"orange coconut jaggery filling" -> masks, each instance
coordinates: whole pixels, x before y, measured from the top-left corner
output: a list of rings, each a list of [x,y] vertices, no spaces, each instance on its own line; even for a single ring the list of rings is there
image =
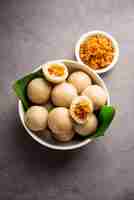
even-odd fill
[[[48,71],[50,75],[59,76],[63,76],[65,72],[65,69],[63,68],[64,67],[57,64],[54,64],[52,65],[48,68]]]
[[[101,35],[102,34],[98,34],[93,36],[92,36],[85,41],[80,45],[80,57],[83,62],[90,67],[94,69],[98,69],[107,67],[113,61],[115,49],[114,48],[111,40],[105,36]]]
[[[79,103],[75,106],[74,111],[75,115],[80,119],[82,120],[86,118],[88,113],[91,112],[91,108],[90,107],[86,102],[81,102],[83,103]]]

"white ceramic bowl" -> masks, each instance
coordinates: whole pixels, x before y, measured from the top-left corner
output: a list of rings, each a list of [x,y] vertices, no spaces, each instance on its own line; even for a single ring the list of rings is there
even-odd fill
[[[92,141],[91,139],[77,140],[75,139],[71,141],[66,143],[62,143],[58,142],[51,137],[40,137],[38,136],[33,132],[26,127],[24,120],[24,112],[22,104],[20,100],[18,102],[18,110],[21,121],[25,129],[30,136],[35,140],[42,145],[47,147],[51,149],[60,150],[67,150],[76,149],[81,147],[84,146]],[[110,99],[108,91],[104,82],[96,72],[91,69],[87,66],[83,64],[79,63],[75,61],[67,60],[57,60],[51,62],[63,62],[68,68],[69,72],[72,72],[77,70],[81,70],[87,73],[91,77],[94,82],[95,83],[101,86],[105,91],[107,95],[107,104],[110,105]],[[40,70],[39,69],[42,67],[40,66],[34,71]]]
[[[90,31],[92,32],[88,32],[82,35],[76,44],[75,49],[75,56],[78,62],[83,63],[84,65],[84,63],[81,59],[79,54],[80,50],[80,46],[84,41],[92,36],[97,34],[101,34],[105,36],[111,40],[114,48],[115,48],[115,53],[112,63],[106,67],[101,69],[95,70],[93,71],[95,71],[99,74],[103,73],[108,71],[114,67],[118,60],[119,54],[119,49],[117,41],[114,38],[114,37],[107,33],[103,31]]]

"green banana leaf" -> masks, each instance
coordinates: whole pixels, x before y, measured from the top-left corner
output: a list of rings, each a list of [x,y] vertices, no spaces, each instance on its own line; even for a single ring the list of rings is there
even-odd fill
[[[92,137],[88,136],[91,138],[95,138],[97,137],[104,136],[106,130],[107,130],[111,123],[115,115],[115,108],[112,106],[106,106],[106,105],[102,107],[99,113],[98,119],[99,123],[99,125],[96,131],[93,135],[90,136]]]
[[[27,84],[33,79],[39,77],[43,77],[42,71],[41,69],[33,73],[31,73],[22,78],[18,80],[13,84],[13,88],[15,92],[17,97],[21,100],[24,108],[24,111],[27,111],[31,104],[28,99],[27,96],[26,87],[27,89]],[[98,127],[95,133],[91,135],[87,136],[79,136],[84,139],[87,138],[94,138],[102,136],[104,136],[105,132],[111,123],[115,115],[115,110],[113,106],[108,106],[106,105],[102,107],[98,115],[99,126]],[[54,108],[49,108],[49,112],[50,111]]]

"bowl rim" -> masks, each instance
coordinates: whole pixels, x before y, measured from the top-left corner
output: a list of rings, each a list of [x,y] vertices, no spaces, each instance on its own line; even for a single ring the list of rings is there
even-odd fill
[[[79,55],[80,47],[81,43],[85,41],[85,39],[89,37],[97,34],[101,34],[109,38],[112,42],[115,49],[115,53],[112,63],[110,64],[106,67],[102,69],[95,70],[91,67],[87,66],[90,68],[96,72],[96,73],[101,74],[106,72],[110,70],[114,67],[115,67],[116,64],[118,60],[119,56],[119,46],[117,40],[109,33],[99,30],[93,30],[95,31],[90,31],[85,33],[81,35],[80,39],[76,42],[75,49],[75,56],[77,61],[84,64],[84,63],[81,59]]]
[[[24,128],[29,135],[36,141],[40,144],[51,149],[56,150],[70,150],[77,149],[84,146],[94,140],[89,138],[84,140],[77,144],[72,144],[68,146],[60,146],[53,144],[47,143],[47,142],[43,140],[35,134],[29,129],[26,126],[24,121],[23,112],[24,112],[21,100],[18,100],[18,111],[21,122]],[[106,91],[108,100],[107,101],[107,105],[110,105],[110,98],[108,90],[102,78],[93,70],[89,68],[90,71],[95,75],[98,80],[99,78],[99,80],[103,86],[103,87],[105,90]],[[83,66],[84,66],[88,67],[85,64],[77,62],[77,61],[70,60],[64,59],[60,59],[62,60],[58,60],[48,61],[51,62],[65,62],[75,64],[79,64]],[[41,69],[41,65],[40,65],[34,70],[31,71],[34,72],[40,69]],[[47,61],[46,63],[48,63]]]

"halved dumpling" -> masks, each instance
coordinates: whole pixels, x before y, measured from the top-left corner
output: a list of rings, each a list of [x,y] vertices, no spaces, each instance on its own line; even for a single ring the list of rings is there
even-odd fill
[[[70,108],[70,114],[74,121],[80,124],[82,124],[86,122],[88,118],[88,115],[93,112],[93,106],[92,102],[88,97],[84,96],[78,96],[80,97],[76,97],[72,102]]]
[[[68,75],[68,70],[65,64],[61,63],[47,63],[42,66],[42,70],[44,75],[47,80],[53,83],[60,83],[66,80],[66,79]]]

